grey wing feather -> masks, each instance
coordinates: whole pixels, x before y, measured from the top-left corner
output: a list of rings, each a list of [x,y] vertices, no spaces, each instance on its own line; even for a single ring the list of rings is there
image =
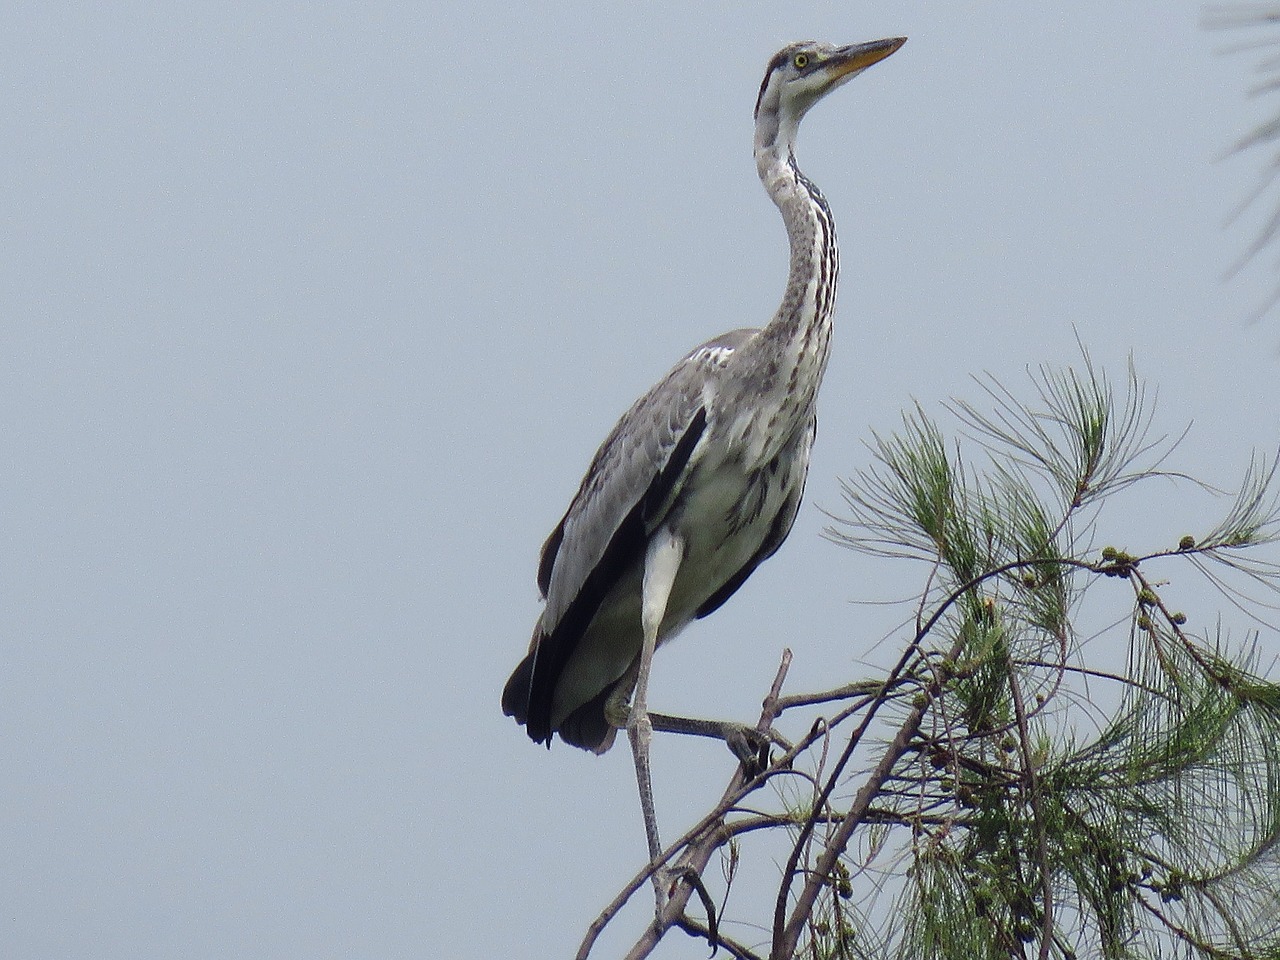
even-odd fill
[[[566,514],[544,546],[539,569],[539,584],[547,600],[540,625],[547,632],[553,630],[602,558],[619,527],[654,484],[704,405],[703,387],[734,350],[757,331],[736,330],[696,347],[624,414],[596,454]]]

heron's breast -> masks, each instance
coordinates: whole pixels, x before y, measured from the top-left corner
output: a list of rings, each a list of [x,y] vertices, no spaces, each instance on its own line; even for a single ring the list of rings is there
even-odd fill
[[[668,522],[686,543],[686,550],[669,605],[669,619],[673,622],[687,621],[699,607],[755,557],[767,537],[797,478],[791,464],[779,458],[772,466],[747,471],[740,462],[725,462],[700,470],[687,487]]]
[[[708,432],[714,431],[724,459],[741,461],[743,471],[749,473],[763,469],[780,457],[785,458],[800,446],[814,411],[817,390],[822,378],[821,365],[800,377],[794,364],[782,364],[756,376],[741,378],[725,384],[712,414]]]

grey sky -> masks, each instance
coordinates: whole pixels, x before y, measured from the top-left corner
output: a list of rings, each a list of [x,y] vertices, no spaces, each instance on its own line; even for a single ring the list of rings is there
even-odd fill
[[[1025,365],[1074,359],[1076,333],[1116,375],[1129,353],[1160,394],[1159,425],[1174,433],[1196,420],[1177,463],[1226,485],[1256,447],[1276,446],[1276,326],[1241,321],[1266,288],[1263,268],[1226,287],[1218,279],[1248,234],[1219,228],[1262,160],[1210,161],[1270,108],[1243,98],[1249,59],[1216,57],[1195,3],[716,3],[472,5],[440,0],[432,4],[18,4],[1,35],[0,439],[9,464],[0,481],[0,954],[10,958],[563,956],[643,856],[643,837],[626,748],[600,759],[563,747],[536,749],[498,709],[500,686],[524,649],[537,609],[533,563],[593,451],[621,411],[690,346],[725,329],[768,321],[785,277],[785,237],[750,161],[751,107],[764,64],[782,42],[809,37],[844,42],[907,34],[907,47],[818,106],[801,130],[800,164],[829,197],[843,241],[840,305],[807,501],[789,543],[727,606],[662,652],[650,692],[655,709],[751,719],[784,644],[795,648],[795,689],[853,674],[892,619],[851,602],[909,594],[913,571],[883,570],[820,539],[821,507],[839,509],[839,479],[867,462],[863,440],[913,401],[976,394],[968,375],[985,370],[1019,386]],[[657,741],[654,784],[664,828],[674,836],[721,787],[732,761],[715,746]],[[662,956],[703,956],[703,946],[673,939]]]

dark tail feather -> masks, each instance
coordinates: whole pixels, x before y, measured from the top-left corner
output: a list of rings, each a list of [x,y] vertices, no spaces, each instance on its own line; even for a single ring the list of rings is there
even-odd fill
[[[605,704],[619,680],[607,686],[595,697],[572,712],[556,731],[564,742],[579,748],[602,754],[612,746],[617,730],[606,721],[604,710]],[[531,652],[519,664],[507,682],[502,695],[502,707],[505,715],[512,716],[519,724],[524,725],[530,738],[536,742],[550,744],[553,732],[549,727],[549,721],[544,721],[545,727],[540,728],[536,723],[530,723],[529,710],[534,657]]]
[[[530,719],[530,704],[535,656],[532,650],[519,664],[507,682],[502,695],[502,706],[505,715],[512,716],[520,724],[525,726],[527,734],[534,742],[550,744],[552,733],[547,720],[538,721],[537,717]]]
[[[622,678],[607,686],[596,696],[569,714],[561,724],[557,731],[564,742],[599,755],[605,753],[613,744],[618,729],[609,724],[605,716],[605,705]]]
[[[528,718],[529,701],[533,664],[533,653],[531,652],[518,665],[506,683],[502,695],[502,708],[505,715],[514,717],[519,724],[524,725]]]

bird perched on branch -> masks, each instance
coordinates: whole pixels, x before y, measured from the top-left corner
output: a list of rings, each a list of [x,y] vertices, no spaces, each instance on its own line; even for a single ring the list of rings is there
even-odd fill
[[[728,332],[695,348],[624,414],[597,452],[568,509],[543,546],[537,578],[545,603],[526,655],[503,690],[502,706],[535,741],[550,744],[552,737],[600,754],[609,749],[620,726],[628,730],[633,747],[653,858],[658,855],[646,756],[652,723],[645,702],[652,651],[688,624],[717,610],[779,546],[791,530],[801,500],[816,428],[815,403],[829,354],[839,254],[832,214],[820,191],[797,167],[794,150],[798,126],[808,110],[825,95],[900,48],[904,37],[846,46],[807,42],[789,44],[770,60],[756,101],[754,151],[759,177],[782,215],[790,245],[789,277],[780,307],[765,327]]]

